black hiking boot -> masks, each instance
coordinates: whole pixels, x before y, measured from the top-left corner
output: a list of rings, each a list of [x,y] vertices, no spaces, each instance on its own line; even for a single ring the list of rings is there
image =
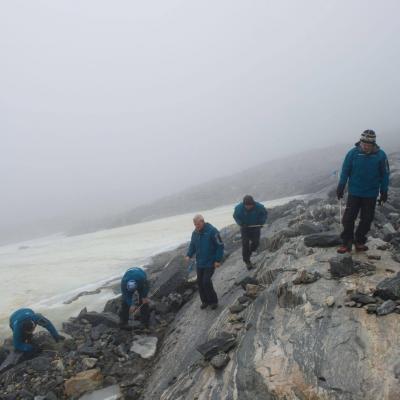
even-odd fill
[[[209,305],[205,303],[201,303],[200,308],[202,309],[206,309],[208,306]]]
[[[212,310],[214,310],[218,308],[218,303],[213,303],[215,304],[211,304],[211,306],[210,306]]]

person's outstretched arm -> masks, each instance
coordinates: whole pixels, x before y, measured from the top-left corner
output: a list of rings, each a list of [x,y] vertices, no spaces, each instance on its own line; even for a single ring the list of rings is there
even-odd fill
[[[50,320],[49,320],[42,315],[40,314],[36,314],[36,320],[35,322],[39,325],[45,328],[51,335],[54,339],[54,340],[58,341],[62,338],[63,338],[58,332]]]

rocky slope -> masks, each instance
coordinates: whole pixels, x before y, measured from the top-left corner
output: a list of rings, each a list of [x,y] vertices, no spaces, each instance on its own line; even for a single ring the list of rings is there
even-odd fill
[[[222,231],[227,253],[223,264],[213,277],[220,301],[218,310],[201,310],[195,282],[190,278],[182,260],[186,246],[157,256],[148,267],[153,285],[151,332],[145,331],[139,321],[132,321],[132,331],[120,331],[117,326],[118,298],[108,302],[103,313],[94,313],[83,310],[80,315],[64,324],[64,331],[71,337],[57,346],[43,333],[36,337],[46,350],[35,359],[12,366],[9,340],[0,349],[0,361],[5,369],[0,374],[0,399],[151,399],[176,400],[191,399],[352,400],[399,399],[400,394],[400,171],[397,158],[394,163],[389,205],[378,206],[367,253],[337,256],[335,250],[340,228],[338,203],[332,196],[306,201],[296,201],[271,210],[268,227],[264,230],[259,252],[254,258],[257,268],[249,273],[243,266],[237,227],[232,226]]]

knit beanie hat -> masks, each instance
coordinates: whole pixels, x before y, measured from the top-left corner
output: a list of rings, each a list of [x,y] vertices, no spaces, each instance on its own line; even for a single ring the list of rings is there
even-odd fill
[[[365,130],[362,134],[360,140],[362,142],[371,144],[375,144],[376,142],[376,135],[374,131],[372,130]]]

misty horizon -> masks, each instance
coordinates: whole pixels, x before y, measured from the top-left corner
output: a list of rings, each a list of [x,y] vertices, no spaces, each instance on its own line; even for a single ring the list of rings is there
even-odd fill
[[[29,224],[45,224],[54,218],[61,227],[75,220],[97,218],[115,214],[215,179],[231,175],[270,160],[275,160],[312,149],[343,144],[351,147],[364,129],[375,129],[379,142],[397,143],[399,125],[397,120],[400,58],[400,30],[397,19],[400,4],[394,0],[380,4],[350,1],[343,4],[312,1],[300,4],[292,1],[247,4],[237,1],[191,3],[175,0],[149,4],[121,1],[113,4],[103,1],[88,1],[75,5],[65,1],[32,3],[18,1],[4,3],[0,23],[0,47],[2,51],[0,106],[0,180],[2,184],[0,215],[3,229],[22,229]]]

